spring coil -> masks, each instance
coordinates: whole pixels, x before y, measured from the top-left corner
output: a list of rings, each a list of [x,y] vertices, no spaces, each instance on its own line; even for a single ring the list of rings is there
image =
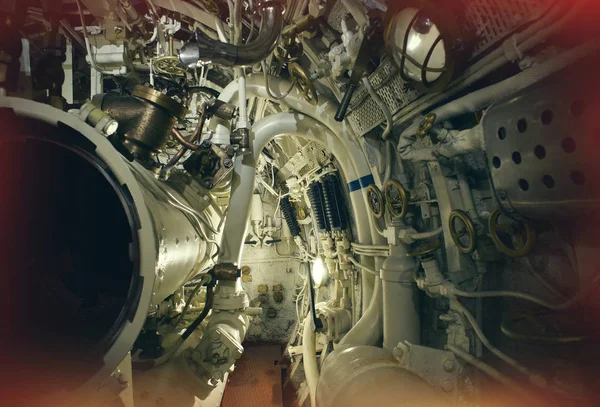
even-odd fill
[[[314,216],[317,224],[318,231],[323,232],[332,231],[326,216],[325,209],[322,184],[318,182],[314,182],[309,185],[308,196],[312,210]]]
[[[284,216],[287,225],[291,233],[294,237],[300,236],[301,230],[300,226],[297,219],[297,214],[288,197],[287,196],[280,199],[280,208]]]
[[[337,175],[331,174],[324,177],[322,181],[325,212],[331,230],[336,231],[347,229],[347,221],[346,208],[343,199]]]

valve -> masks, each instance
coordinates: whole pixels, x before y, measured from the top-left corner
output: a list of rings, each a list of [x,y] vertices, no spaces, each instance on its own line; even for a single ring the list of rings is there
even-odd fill
[[[367,190],[367,194],[369,206],[374,216],[379,219],[383,216],[384,212],[384,201],[382,193],[379,188],[375,184],[370,184]]]
[[[393,216],[399,218],[403,218],[406,216],[409,200],[409,194],[398,181],[391,179],[386,183],[384,188],[386,204],[388,209]]]
[[[452,239],[455,245],[456,245],[460,252],[467,254],[471,253],[475,250],[477,238],[474,225],[468,214],[462,210],[455,210],[450,213],[449,220],[449,228]],[[462,239],[466,237],[468,239]]]
[[[499,218],[502,213],[497,207],[491,214],[488,221],[489,233],[492,240],[497,249],[504,254],[511,257],[521,257],[525,256],[531,252],[535,244],[536,238],[536,233],[532,226],[526,223],[516,222],[509,224],[502,224],[498,223]]]
[[[310,103],[314,105],[318,104],[318,96],[312,81],[308,76],[305,70],[301,66],[296,63],[290,63],[288,66],[288,70],[291,78],[294,85],[305,100]]]

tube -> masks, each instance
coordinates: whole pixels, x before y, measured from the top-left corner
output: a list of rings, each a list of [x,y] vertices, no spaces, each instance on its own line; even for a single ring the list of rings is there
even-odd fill
[[[304,321],[303,336],[302,335],[303,354],[303,363],[304,371],[309,391],[311,403],[311,407],[316,407],[316,393],[319,376],[316,353],[316,337],[313,331],[312,326],[310,312]]]
[[[382,135],[382,140],[387,140],[390,136],[393,124],[393,120],[392,115],[388,107],[378,94],[377,94],[369,80],[366,76],[362,78],[363,84],[371,97],[381,109],[386,119],[386,127]]]
[[[194,67],[199,63],[211,63],[228,67],[249,66],[260,62],[269,56],[274,50],[281,32],[283,21],[283,6],[275,1],[265,1],[259,7],[259,13],[263,22],[263,28],[256,39],[248,45],[235,45],[211,39],[201,31],[196,31],[194,39],[183,46],[180,51],[179,58],[183,66]]]
[[[98,387],[114,370],[133,346],[148,313],[207,265],[206,244],[199,236],[201,225],[192,223],[186,213],[168,202],[170,196],[187,204],[185,198],[157,179],[137,162],[127,162],[105,137],[74,116],[46,105],[15,98],[0,98],[0,106],[10,113],[4,122],[8,129],[20,127],[20,132],[7,132],[1,139],[3,154],[11,158],[0,176],[1,196],[12,196],[10,205],[0,205],[0,242],[11,242],[15,249],[1,254],[1,267],[11,285],[10,322],[14,324],[4,338],[9,343],[12,355],[23,366],[35,366],[36,376],[15,367],[14,376],[31,386],[26,394],[16,394],[17,400],[24,398],[22,405],[53,405],[46,399],[55,388],[64,388],[73,401],[65,400],[61,405],[85,405],[78,398]],[[52,385],[47,387],[36,379],[52,376]]]

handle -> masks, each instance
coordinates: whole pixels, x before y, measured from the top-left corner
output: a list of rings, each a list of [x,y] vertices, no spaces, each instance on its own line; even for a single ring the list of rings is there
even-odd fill
[[[344,119],[354,92],[359,84],[351,82],[348,87],[337,110],[335,117],[336,121],[340,122],[344,121]]]

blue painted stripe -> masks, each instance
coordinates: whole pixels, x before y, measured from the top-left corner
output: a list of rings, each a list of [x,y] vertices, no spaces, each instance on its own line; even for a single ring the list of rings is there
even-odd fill
[[[348,184],[348,188],[349,192],[353,192],[367,187],[375,183],[374,178],[372,174],[369,174],[358,179],[350,182]]]

